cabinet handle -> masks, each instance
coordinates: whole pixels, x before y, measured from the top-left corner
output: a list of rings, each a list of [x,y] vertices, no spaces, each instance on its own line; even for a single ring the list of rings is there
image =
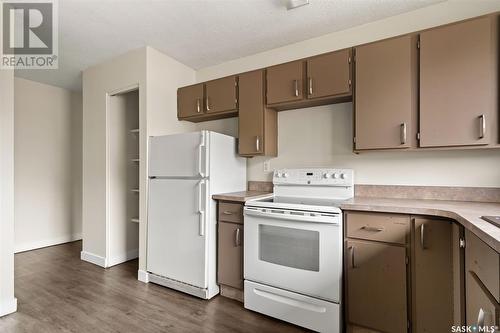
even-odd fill
[[[199,97],[196,101],[197,113],[200,113],[201,111],[201,105]]]
[[[255,147],[256,145],[256,151],[259,152],[260,150],[260,137],[258,136],[256,136]]]
[[[355,263],[355,251],[354,246],[350,246],[349,249],[351,252],[351,266],[353,269],[356,268]]]
[[[406,144],[407,138],[407,127],[406,123],[402,123],[400,129],[400,141],[402,145]]]
[[[426,249],[424,240],[425,232],[425,225],[423,222],[420,229],[420,234],[421,238],[420,241],[422,250],[425,250]]]
[[[299,95],[298,80],[294,80],[294,96],[296,97],[300,96]]]
[[[368,231],[380,232],[385,230],[384,229],[383,227],[377,227],[363,226],[361,229]]]
[[[237,228],[235,234],[235,246],[240,246],[241,244],[241,235],[240,237],[241,233],[240,228]]]
[[[313,80],[310,76],[308,80],[309,95],[313,95]]]
[[[210,111],[210,107],[209,98],[207,95],[206,100],[206,110],[209,111]]]
[[[477,324],[478,328],[481,327],[483,327],[485,322],[485,312],[481,307],[478,313]]]
[[[480,124],[479,135],[479,139],[483,139],[485,137],[486,133],[486,119],[484,114],[483,114],[479,116]]]
[[[233,213],[229,211],[223,211],[223,214],[226,215],[232,215]]]

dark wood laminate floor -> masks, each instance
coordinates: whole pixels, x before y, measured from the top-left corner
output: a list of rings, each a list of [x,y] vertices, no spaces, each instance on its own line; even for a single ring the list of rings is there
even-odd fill
[[[18,312],[0,319],[0,333],[34,332],[39,333],[51,332],[201,332],[304,332],[300,328],[244,309],[240,303],[218,296],[208,302],[153,284],[145,284],[136,280],[137,261],[133,261],[104,270],[98,267],[80,260],[81,241],[65,244],[15,255],[15,270],[16,296],[18,300]]]

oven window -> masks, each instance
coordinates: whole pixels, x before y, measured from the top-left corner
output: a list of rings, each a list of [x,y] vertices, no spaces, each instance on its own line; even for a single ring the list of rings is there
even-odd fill
[[[267,225],[259,225],[259,254],[260,260],[288,267],[319,272],[319,231],[314,231]]]

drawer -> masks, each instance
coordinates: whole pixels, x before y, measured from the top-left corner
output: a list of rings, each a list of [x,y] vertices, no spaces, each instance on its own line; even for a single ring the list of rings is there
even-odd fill
[[[466,272],[473,271],[480,280],[497,301],[500,302],[500,255],[471,232],[467,230],[466,233],[466,238],[465,261]]]
[[[406,215],[392,214],[378,213],[348,212],[346,215],[346,221],[347,237],[369,240],[401,244],[406,244],[408,238],[410,227],[410,216]]]
[[[218,219],[220,221],[230,222],[243,224],[243,204],[237,203],[223,202],[219,202]]]

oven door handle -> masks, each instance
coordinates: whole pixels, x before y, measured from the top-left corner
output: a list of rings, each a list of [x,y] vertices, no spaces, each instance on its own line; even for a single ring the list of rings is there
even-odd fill
[[[266,218],[270,218],[279,220],[294,221],[313,223],[330,224],[339,225],[338,214],[334,213],[325,214],[319,213],[311,213],[313,214],[317,214],[313,216],[309,215],[298,215],[293,214],[293,210],[291,213],[283,213],[276,211],[283,211],[279,209],[260,209],[244,207],[244,214],[248,216],[254,216]]]

